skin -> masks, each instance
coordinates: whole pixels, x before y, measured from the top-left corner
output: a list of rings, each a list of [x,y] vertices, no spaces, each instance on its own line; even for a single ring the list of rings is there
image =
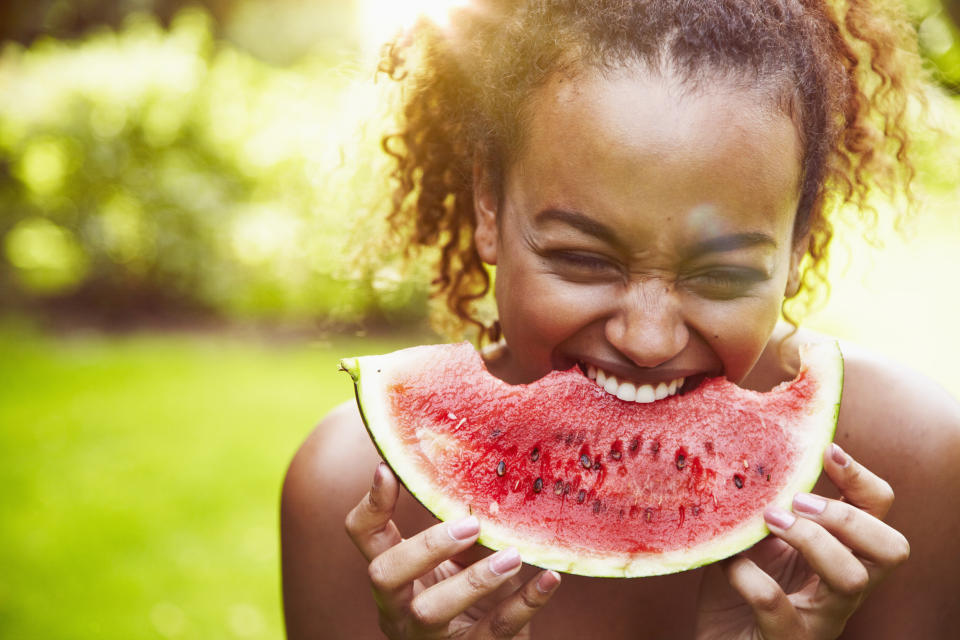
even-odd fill
[[[281,513],[285,615],[290,638],[366,638],[384,634],[389,638],[499,637],[603,638],[865,638],[950,637],[960,622],[953,600],[960,585],[960,554],[954,552],[960,517],[952,501],[960,486],[960,409],[954,400],[919,376],[844,344],[845,385],[835,448],[824,452],[824,474],[812,493],[795,498],[793,513],[766,511],[772,536],[728,561],[675,575],[635,580],[609,580],[560,575],[521,565],[508,549],[492,557],[478,546],[472,521],[439,524],[411,498],[377,457],[352,406],[341,407],[322,422],[295,456],[284,485]],[[800,173],[798,136],[790,119],[768,107],[763,95],[724,85],[692,92],[674,79],[631,68],[612,73],[556,77],[533,96],[525,146],[507,173],[501,199],[479,166],[475,175],[476,244],[483,260],[497,265],[497,302],[507,344],[487,366],[508,382],[526,382],[573,363],[594,364],[640,384],[723,373],[747,388],[766,390],[796,374],[798,344],[823,338],[804,332],[790,337],[777,323],[782,297],[796,286],[797,243],[791,235]]]

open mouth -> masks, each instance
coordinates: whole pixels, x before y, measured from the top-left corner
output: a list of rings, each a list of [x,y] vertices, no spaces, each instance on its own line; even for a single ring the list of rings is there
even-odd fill
[[[589,378],[608,393],[617,397],[621,400],[642,403],[649,403],[675,395],[683,390],[687,378],[681,377],[655,384],[641,384],[626,380],[621,380],[615,375],[605,371],[593,365],[587,365],[581,367]]]

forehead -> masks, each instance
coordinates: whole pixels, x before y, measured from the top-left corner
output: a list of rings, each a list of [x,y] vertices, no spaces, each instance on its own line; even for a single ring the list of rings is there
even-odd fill
[[[723,82],[693,88],[669,74],[656,74],[634,66],[609,71],[587,70],[574,75],[555,74],[528,102],[523,149],[507,174],[507,181],[522,177],[522,197],[549,202],[526,202],[527,206],[561,205],[614,218],[610,222],[629,224],[645,207],[656,206],[660,215],[680,215],[689,224],[721,226],[736,213],[737,222],[776,223],[777,212],[794,211],[799,196],[801,146],[793,121],[779,110],[770,92]]]

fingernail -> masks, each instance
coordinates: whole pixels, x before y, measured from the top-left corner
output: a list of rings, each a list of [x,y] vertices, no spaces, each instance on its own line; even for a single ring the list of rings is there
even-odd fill
[[[554,590],[560,583],[560,576],[554,571],[550,570],[542,573],[536,584],[538,591],[543,594],[547,594]]]
[[[520,566],[522,560],[517,550],[512,547],[498,552],[490,557],[488,561],[490,570],[496,575],[501,575],[514,569]]]
[[[793,507],[795,511],[816,515],[823,512],[827,503],[825,499],[806,493],[799,493],[794,496],[793,503]]]
[[[793,525],[796,520],[796,516],[777,507],[769,507],[764,513],[764,517],[767,523],[779,529],[784,530]]]
[[[830,457],[836,464],[842,468],[844,468],[848,466],[850,462],[849,456],[842,450],[840,446],[835,443],[831,443],[830,448]]]
[[[448,534],[454,541],[461,541],[469,538],[475,535],[479,532],[479,520],[474,516],[469,516],[459,520],[448,524],[447,529]]]
[[[386,465],[382,462],[379,462],[374,477],[373,481],[373,485],[375,488],[379,487],[382,482],[385,472]]]

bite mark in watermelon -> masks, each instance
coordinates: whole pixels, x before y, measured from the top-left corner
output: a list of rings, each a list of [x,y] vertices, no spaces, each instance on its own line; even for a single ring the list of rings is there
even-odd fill
[[[647,404],[623,401],[601,389],[577,368],[551,374],[528,385],[510,385],[489,374],[479,354],[468,343],[414,347],[385,355],[343,359],[341,365],[354,379],[358,404],[369,434],[383,457],[411,493],[442,521],[474,514],[481,521],[480,543],[494,549],[515,546],[529,564],[580,575],[615,577],[647,576],[683,571],[728,557],[754,544],[768,533],[762,514],[769,504],[789,509],[794,493],[811,490],[821,472],[822,454],[834,435],[842,386],[843,366],[838,344],[829,342],[801,348],[801,370],[796,378],[765,393],[745,390],[721,377],[708,380],[692,391]]]

